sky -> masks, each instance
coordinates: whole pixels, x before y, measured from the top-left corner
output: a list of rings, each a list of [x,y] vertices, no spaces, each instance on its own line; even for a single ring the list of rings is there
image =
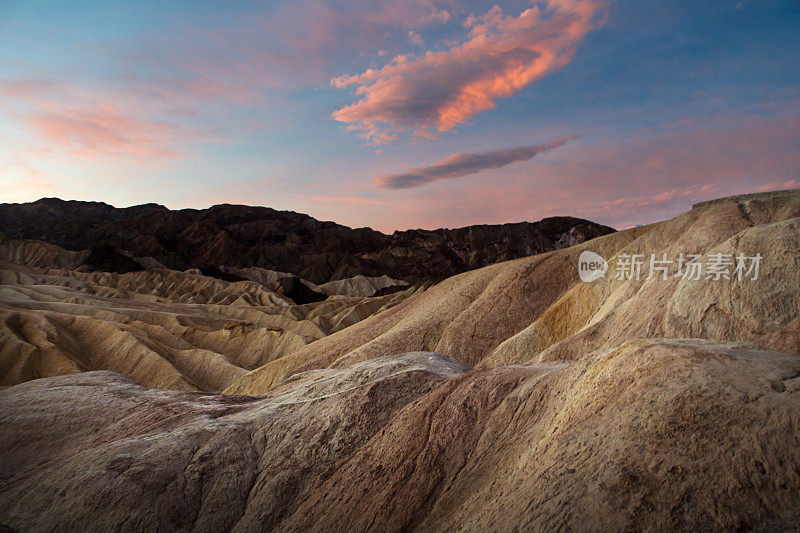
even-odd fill
[[[448,0],[301,0],[256,2],[0,0],[0,202],[27,202],[43,197],[100,201],[121,207],[153,202],[175,209],[235,202],[301,212],[354,227],[369,226],[382,231],[504,223],[564,215],[587,218],[620,229],[672,217],[702,200],[742,193],[800,187],[800,1],[568,0],[481,2]]]

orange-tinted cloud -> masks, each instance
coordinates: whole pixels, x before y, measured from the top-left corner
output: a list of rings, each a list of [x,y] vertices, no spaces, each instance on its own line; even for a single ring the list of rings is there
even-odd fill
[[[48,140],[56,147],[65,148],[82,155],[100,153],[120,155],[149,156],[172,156],[177,155],[171,144],[176,127],[168,123],[151,120],[143,120],[124,114],[110,106],[101,106],[91,109],[58,109],[28,116],[28,121],[40,137]]]
[[[28,201],[32,198],[37,198],[53,194],[57,189],[50,180],[46,172],[39,168],[35,167],[19,156],[12,155],[0,161],[0,201],[7,202],[19,202]]]
[[[497,150],[480,153],[456,153],[436,163],[410,169],[402,173],[377,178],[375,182],[378,187],[389,189],[405,189],[419,187],[437,180],[456,178],[478,173],[483,170],[502,168],[512,163],[526,161],[543,152],[549,151],[564,145],[568,140],[575,139],[575,136],[567,136],[544,143]]]
[[[419,56],[409,54],[396,56],[390,63],[379,69],[369,69],[358,75],[337,77],[332,80],[333,86],[339,88],[354,86],[361,99],[334,112],[332,118],[360,129],[364,138],[372,142],[381,143],[380,132],[387,127],[392,130],[411,130],[418,134],[431,136],[434,130],[447,131],[476,114],[493,108],[497,99],[512,96],[529,84],[562,68],[570,62],[582,38],[601,23],[605,7],[605,0],[548,0],[519,14],[506,16],[498,6],[479,16],[470,16],[464,23],[469,32],[466,41],[442,51],[429,51]]]
[[[81,156],[107,155],[155,158],[177,156],[176,145],[196,135],[197,128],[190,130],[173,121],[160,98],[162,93],[150,92],[143,98],[139,87],[128,87],[121,91],[81,86],[58,80],[34,78],[8,79],[0,78],[0,102],[8,104],[2,111],[4,115],[30,128],[35,138],[35,150],[29,145],[25,147],[26,159],[31,157],[31,151],[45,152],[62,151]],[[164,118],[154,118],[161,114]]]

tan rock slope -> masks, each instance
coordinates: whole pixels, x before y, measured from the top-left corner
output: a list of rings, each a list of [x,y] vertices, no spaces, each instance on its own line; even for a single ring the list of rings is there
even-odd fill
[[[0,524],[19,530],[373,531],[640,530],[798,530],[800,516],[800,190],[721,200],[704,204],[672,220],[607,236],[569,249],[500,264],[455,276],[354,324],[293,350],[238,378],[226,390],[260,397],[147,389],[114,372],[87,372],[30,381],[0,390]],[[716,253],[762,254],[759,279],[614,279],[627,254],[698,254],[704,261]],[[44,316],[55,311],[37,309],[42,300],[67,316],[70,306],[128,289],[124,281],[96,283],[94,279],[127,279],[124,275],[69,274],[64,281],[44,283],[59,274],[27,268],[2,274],[33,282],[2,285],[23,295],[16,304]],[[180,301],[192,292],[163,288],[182,285],[178,280],[128,295],[120,307],[130,314],[141,301],[203,309],[229,286],[203,292],[204,302]],[[586,249],[608,258],[608,276],[588,284],[577,280],[577,258]],[[251,302],[218,306],[251,314],[271,303],[254,288]],[[46,292],[73,290],[75,304],[58,295],[49,303]],[[99,308],[103,320],[123,310]],[[195,328],[206,316],[190,315]],[[44,330],[28,326],[28,336]]]
[[[144,385],[156,388],[219,391],[250,370],[354,323],[384,308],[391,307],[413,292],[414,288],[377,298],[343,297],[301,306],[251,281],[231,283],[205,276],[168,270],[148,270],[123,274],[75,271],[86,255],[35,241],[0,240],[0,385],[12,385],[37,378],[91,370],[109,369],[122,373]]]
[[[561,359],[574,360],[591,350],[613,348],[630,339],[664,337],[754,342],[770,348],[800,355],[800,190],[744,196],[705,203],[671,220],[608,235],[569,248],[499,264],[454,276],[385,312],[271,362],[239,379],[227,392],[242,394],[262,394],[294,372],[315,368],[340,367],[387,354],[421,350],[440,352],[476,367]],[[616,280],[618,258],[640,253],[648,264],[651,256],[677,260],[680,254],[697,254],[702,264],[716,253],[753,255],[762,254],[758,279],[728,280],[692,280],[674,276],[678,264],[674,264],[666,281],[659,275],[647,280],[647,263],[640,279]],[[587,284],[578,279],[578,256],[587,249],[607,258],[609,266],[607,277]]]
[[[548,362],[471,371],[448,357],[422,353],[375,359],[340,369],[300,373],[265,398],[147,390],[116,373],[94,372],[32,381],[0,392],[1,461],[0,522],[17,530],[36,530],[354,531],[559,529],[600,530],[660,529],[667,530],[794,529],[800,526],[800,358],[746,344],[691,340],[652,339],[625,343],[615,349],[587,353],[578,361]]]

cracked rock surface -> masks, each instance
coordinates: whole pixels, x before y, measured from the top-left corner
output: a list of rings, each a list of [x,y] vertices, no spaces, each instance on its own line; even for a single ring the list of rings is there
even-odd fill
[[[233,375],[223,393],[148,388],[119,373],[103,370],[34,379],[0,390],[0,523],[15,530],[315,531],[700,530],[798,530],[800,526],[800,194],[799,190],[709,201],[672,220],[608,235],[576,246],[466,272],[424,289],[411,289],[393,304],[266,359],[265,364]],[[759,279],[617,279],[613,274],[623,254],[762,254]],[[60,314],[128,288],[87,274],[60,283],[19,283],[15,294],[28,294],[28,309],[38,307],[48,294],[91,283],[95,289],[58,304]],[[179,299],[181,283],[154,285],[146,295],[132,290],[123,309],[104,309],[98,317],[124,314],[132,319],[115,322],[144,332],[136,302],[163,313]],[[261,309],[287,306],[255,288],[250,301],[218,306],[238,315],[220,328],[235,339],[249,331],[242,323]],[[610,275],[588,284],[577,279],[577,257],[588,249],[608,259]],[[231,287],[208,282],[202,302],[186,302],[196,330],[215,298],[231,298]],[[25,281],[61,275],[51,271],[9,271],[2,274]],[[32,323],[5,322],[19,334],[47,340]],[[297,336],[331,322],[304,319]],[[155,322],[152,313],[148,332],[189,323]],[[170,287],[172,299],[158,296]]]

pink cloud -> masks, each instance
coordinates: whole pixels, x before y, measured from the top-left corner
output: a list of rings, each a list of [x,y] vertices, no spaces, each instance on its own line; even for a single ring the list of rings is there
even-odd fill
[[[200,130],[179,125],[176,119],[192,116],[189,100],[202,91],[185,85],[156,84],[149,86],[132,82],[120,88],[89,87],[56,80],[23,78],[15,80],[0,79],[0,96],[4,96],[9,104],[5,112],[8,117],[31,129],[34,136],[36,149],[41,153],[63,150],[71,154],[85,157],[99,155],[126,156],[138,158],[160,158],[177,156],[179,143],[196,138]],[[24,150],[29,156],[34,149],[29,145]]]
[[[11,152],[12,156],[28,159],[35,153],[34,159],[63,150],[72,154],[86,157],[100,154],[142,157],[166,157],[177,155],[174,145],[178,136],[178,126],[165,121],[148,118],[147,106],[131,96],[131,91],[113,91],[77,86],[57,80],[33,78],[11,79],[0,79],[0,96],[7,105],[3,112],[7,117],[32,130],[33,144],[24,141],[25,135],[16,135],[20,140]]]
[[[531,83],[562,68],[571,61],[579,43],[588,32],[602,23],[606,3],[601,0],[548,0],[543,7],[537,6],[526,10],[517,16],[505,16],[497,5],[480,16],[469,16],[465,22],[468,33],[467,40],[442,51],[429,51],[419,56],[411,54],[399,55],[382,68],[367,70],[360,74],[333,78],[332,85],[338,88],[354,86],[361,99],[334,112],[333,118],[359,129],[366,140],[380,142],[379,133],[385,128],[397,131],[410,130],[423,135],[433,135],[433,130],[448,131],[476,114],[493,108],[497,99],[512,96]]]
[[[284,89],[304,84],[315,85],[330,79],[329,63],[358,56],[360,52],[374,53],[378,47],[405,44],[410,29],[444,22],[451,14],[440,7],[449,5],[455,0],[410,0],[404,3],[391,0],[301,0],[282,4],[265,4],[262,8],[244,10],[212,27],[194,24],[192,17],[177,22],[173,30],[124,48],[107,50],[111,58],[126,68],[109,70],[120,73],[98,83],[79,79],[0,79],[0,110],[20,126],[33,128],[40,149],[63,148],[80,155],[100,154],[142,157],[167,157],[183,150],[188,130],[180,124],[201,124],[200,128],[219,137],[241,135],[244,128],[261,129],[273,123],[255,119],[233,132],[225,132],[226,121],[211,122],[234,106],[250,106],[265,110],[281,108]],[[376,132],[375,138],[389,143],[395,135]]]
[[[99,153],[118,155],[147,156],[167,157],[177,155],[172,145],[176,130],[174,125],[160,121],[139,119],[121,112],[112,106],[106,105],[90,109],[74,108],[61,108],[30,115],[27,120],[39,136],[47,140],[56,147],[66,149],[81,155],[93,155]]]
[[[19,202],[28,201],[32,198],[37,198],[53,194],[57,189],[50,180],[46,172],[30,164],[24,159],[18,156],[11,155],[0,162],[0,199],[4,202]]]

